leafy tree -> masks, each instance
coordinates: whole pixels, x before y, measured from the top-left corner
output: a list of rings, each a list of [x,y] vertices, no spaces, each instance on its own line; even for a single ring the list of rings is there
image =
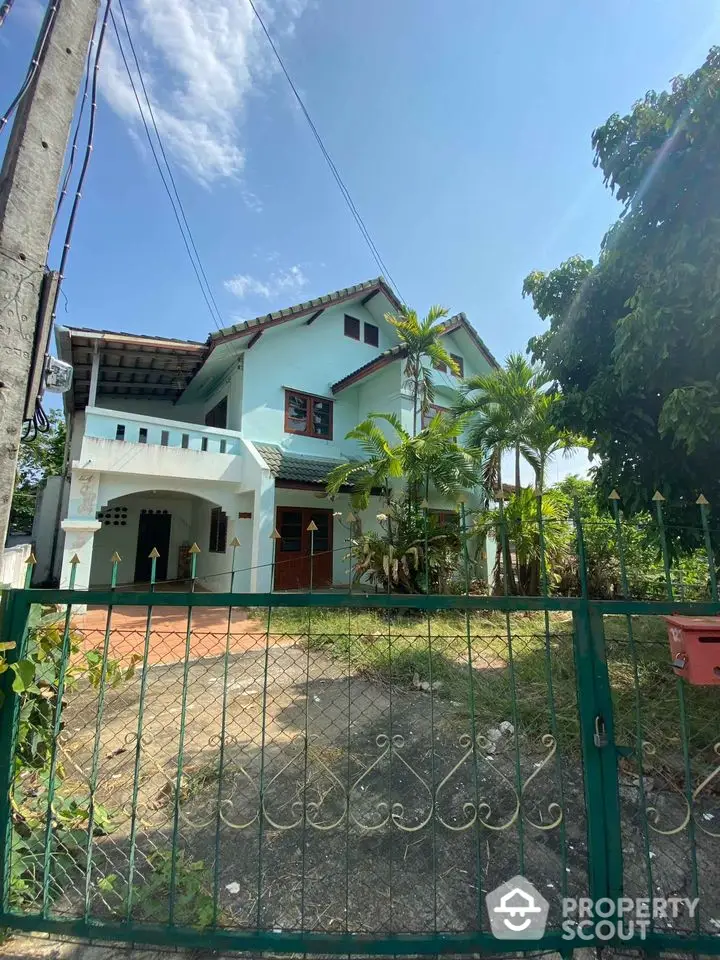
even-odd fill
[[[33,442],[22,442],[20,449],[10,519],[10,528],[18,531],[31,532],[38,490],[47,477],[61,474],[64,466],[64,455],[66,432],[64,420],[60,411],[54,409],[49,415],[49,430],[44,433],[39,433]]]
[[[366,460],[343,463],[332,470],[326,479],[327,493],[334,497],[348,483],[353,488],[353,505],[360,509],[367,508],[372,491],[378,489],[385,491],[386,499],[390,499],[393,481],[406,480],[409,500],[416,505],[432,486],[441,495],[452,497],[461,491],[474,488],[477,484],[478,451],[464,448],[456,441],[464,428],[461,420],[436,415],[424,430],[412,437],[405,429],[396,415],[374,413],[347,434],[347,439],[356,439],[366,455]],[[399,439],[392,445],[377,422],[384,421],[392,427]]]
[[[445,327],[443,320],[448,314],[447,309],[435,305],[421,321],[414,310],[403,308],[399,316],[387,314],[385,318],[396,329],[399,341],[405,353],[404,375],[412,390],[413,404],[413,436],[417,435],[418,416],[420,412],[427,413],[434,400],[434,385],[431,371],[426,361],[432,365],[449,368],[454,374],[459,375],[459,368],[444,347],[440,339]]]
[[[626,116],[613,115],[591,136],[596,159],[608,186],[624,206],[620,217],[604,238],[598,263],[574,256],[547,274],[536,271],[526,278],[522,293],[531,296],[537,312],[550,323],[548,332],[529,343],[534,357],[542,360],[563,393],[555,420],[568,430],[587,434],[602,462],[596,475],[604,497],[614,485],[621,492],[626,510],[645,510],[656,488],[670,500],[690,505],[699,490],[716,503],[720,498],[720,476],[716,467],[720,453],[720,184],[717,161],[720,144],[720,48],[712,48],[702,66],[689,77],[676,77],[668,91],[647,93]]]

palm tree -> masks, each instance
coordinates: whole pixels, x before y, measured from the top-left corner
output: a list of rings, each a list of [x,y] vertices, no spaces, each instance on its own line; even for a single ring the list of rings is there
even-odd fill
[[[535,471],[535,485],[537,493],[543,494],[547,466],[555,454],[562,451],[567,456],[577,447],[588,447],[588,441],[583,437],[556,425],[555,413],[562,398],[556,391],[549,391],[539,395],[535,401],[530,415],[525,424],[524,439],[521,445],[521,453]]]
[[[403,307],[399,316],[386,313],[385,318],[397,331],[397,335],[406,357],[403,374],[412,387],[413,407],[413,437],[417,434],[418,412],[427,413],[434,399],[434,386],[431,371],[424,361],[428,360],[432,366],[449,368],[457,376],[460,372],[457,364],[439,341],[446,325],[441,322],[448,314],[447,309],[439,306],[432,306],[424,319],[419,320],[416,311]]]
[[[430,486],[443,496],[454,497],[460,492],[477,486],[479,451],[461,447],[456,441],[464,428],[463,420],[436,415],[428,425],[414,437],[404,429],[397,415],[374,413],[348,433],[346,438],[356,440],[366,455],[366,460],[346,463],[334,468],[325,480],[329,496],[335,496],[345,486],[350,485],[353,490],[353,506],[359,509],[367,508],[372,491],[381,488],[389,501],[393,480],[406,479],[409,500],[417,505],[422,491],[426,497]],[[397,443],[391,443],[377,422],[383,421],[391,426],[397,436]]]
[[[485,374],[469,378],[464,381],[461,398],[455,407],[455,414],[463,416],[470,415],[469,434],[471,445],[493,451],[492,459],[497,482],[501,485],[501,457],[506,450],[513,450],[515,455],[515,487],[520,488],[520,464],[524,449],[528,446],[526,432],[537,403],[547,387],[548,380],[542,371],[528,363],[521,354],[510,354],[504,367]]]

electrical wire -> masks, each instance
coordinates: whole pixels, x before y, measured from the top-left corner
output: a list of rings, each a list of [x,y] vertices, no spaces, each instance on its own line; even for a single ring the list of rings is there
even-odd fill
[[[401,300],[400,291],[378,250],[335,164],[327,150],[321,136],[310,115],[261,16],[252,0],[247,0],[270,46],[319,147],[354,219],[378,267],[383,275],[389,282]]]
[[[111,0],[107,0],[99,34],[93,65],[93,73],[91,89],[91,101],[87,141],[83,161],[67,226],[59,268],[58,292],[61,288],[65,274],[65,270],[78,209],[93,147],[95,124],[97,112],[97,90],[99,70],[99,63],[107,27],[108,18],[111,14]],[[54,321],[56,310],[54,306],[52,316]]]
[[[147,105],[148,111],[157,140],[167,171],[176,201],[193,251],[209,297],[219,320],[218,329],[222,328],[222,316],[215,299],[198,251],[197,246],[180,197],[172,170],[156,121],[151,102],[149,97],[122,1],[118,0],[119,7],[143,94]]]
[[[150,148],[164,187],[170,201],[184,244],[204,300],[215,325],[220,329],[220,325],[213,310],[212,304],[201,279],[201,275],[192,253],[183,225],[182,221],[158,156],[130,68],[124,50],[115,18],[111,12],[111,20],[115,33],[121,57],[127,73]]]
[[[93,147],[94,134],[97,109],[97,90],[100,56],[102,51],[112,0],[107,0],[98,38],[93,64],[93,72],[91,90],[91,103],[87,139],[82,167],[77,182],[73,203],[68,221],[58,273],[57,294],[52,309],[51,326],[54,324],[59,296],[62,292],[62,285],[78,209]],[[22,439],[27,442],[33,442],[39,434],[48,431],[48,419],[38,398],[33,416],[24,422]],[[89,45],[89,56],[92,45]]]
[[[12,114],[27,92],[34,79],[38,69],[40,60],[44,53],[50,31],[57,12],[60,6],[61,0],[54,0],[46,13],[44,31],[34,53],[24,81],[20,89],[0,119],[0,131],[1,133]]]
[[[88,46],[86,61],[83,91],[81,103],[77,118],[71,146],[70,157],[61,188],[61,190],[55,212],[52,229],[53,233],[64,201],[66,197],[77,151],[78,138],[88,97],[88,90],[93,47],[95,41],[94,32]]]
[[[1,28],[7,16],[11,9],[13,4],[13,0],[5,0],[0,6],[0,26]]]

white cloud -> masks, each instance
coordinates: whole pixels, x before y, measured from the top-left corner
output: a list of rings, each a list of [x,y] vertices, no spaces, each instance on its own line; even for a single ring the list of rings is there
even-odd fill
[[[272,273],[265,281],[247,274],[238,274],[226,281],[224,287],[239,298],[259,297],[269,299],[283,295],[293,296],[298,295],[307,284],[308,280],[299,265],[294,265],[289,268]]]
[[[239,131],[249,95],[258,84],[268,79],[278,67],[247,0],[216,0],[202,5],[193,0],[136,0],[128,10],[130,27],[153,110],[166,150],[198,181],[207,185],[218,179],[236,177],[242,172],[245,156]],[[114,110],[134,126],[140,123],[136,102],[112,32],[109,31],[101,77],[103,93]],[[289,38],[306,5],[306,0],[275,0],[271,10],[263,1],[258,7],[269,29]],[[140,99],[142,94],[121,20],[116,12],[116,20]]]

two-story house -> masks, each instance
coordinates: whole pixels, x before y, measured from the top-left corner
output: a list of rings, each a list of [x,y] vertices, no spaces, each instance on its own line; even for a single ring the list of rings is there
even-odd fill
[[[74,366],[74,388],[65,396],[69,430],[68,487],[60,510],[64,540],[58,553],[61,585],[68,585],[72,555],[78,555],[77,587],[108,584],[113,553],[121,555],[120,583],[146,583],[150,576],[150,551],[156,547],[158,580],[184,580],[190,570],[189,546],[198,542],[197,577],[210,590],[262,591],[306,588],[309,584],[310,520],[315,522],[313,580],[317,588],[348,582],[348,493],[329,501],[323,481],[333,465],[361,455],[357,445],[345,435],[371,412],[393,411],[412,430],[412,402],[403,374],[403,358],[394,329],[383,317],[401,307],[383,279],[376,279],[215,332],[203,343],[107,331],[60,327],[56,333],[58,356]],[[488,371],[496,362],[463,314],[450,319],[444,332],[445,344],[465,375]],[[436,371],[437,406],[449,405],[456,380],[448,371]],[[360,517],[364,530],[376,528],[382,504],[378,498]],[[232,578],[230,573],[233,537],[239,539]]]

